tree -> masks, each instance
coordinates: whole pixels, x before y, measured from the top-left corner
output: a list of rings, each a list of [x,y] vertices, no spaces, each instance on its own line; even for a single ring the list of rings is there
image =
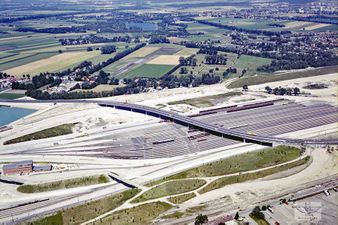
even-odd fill
[[[200,225],[204,224],[208,222],[208,218],[207,215],[205,215],[199,214],[195,219],[195,225]]]
[[[243,85],[242,89],[244,90],[242,91],[248,91],[248,85],[244,84],[246,85]]]
[[[255,218],[264,220],[265,218],[265,217],[264,213],[262,213],[259,206],[256,206],[250,214],[251,217],[255,217]]]
[[[59,51],[58,49],[58,53],[62,53],[62,52],[61,48]]]
[[[300,93],[300,89],[297,87],[296,86],[293,90],[294,95],[299,95]]]
[[[93,51],[93,48],[91,47],[87,47],[87,51]]]
[[[268,94],[271,94],[272,90],[273,89],[268,86],[266,86],[265,89]]]
[[[236,212],[234,219],[237,220],[239,219],[239,214],[240,213]]]

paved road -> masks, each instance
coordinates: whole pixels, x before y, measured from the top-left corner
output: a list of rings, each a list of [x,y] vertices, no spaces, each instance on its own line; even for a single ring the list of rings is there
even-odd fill
[[[325,145],[338,144],[338,140],[323,140],[297,139],[274,137],[272,136],[254,135],[243,132],[225,128],[221,127],[217,125],[211,124],[194,119],[180,114],[142,105],[127,103],[113,101],[93,100],[18,100],[0,99],[0,103],[83,103],[94,103],[99,105],[103,107],[110,107],[122,110],[130,111],[169,120],[182,125],[197,128],[206,132],[222,137],[244,142],[253,143],[269,146],[272,146],[276,144],[308,145]]]

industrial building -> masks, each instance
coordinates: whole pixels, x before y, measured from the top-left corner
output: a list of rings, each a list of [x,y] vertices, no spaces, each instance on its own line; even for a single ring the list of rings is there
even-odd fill
[[[27,174],[32,172],[33,170],[33,161],[31,160],[24,160],[26,161],[21,161],[9,164],[3,165],[3,173],[4,175],[21,174]]]
[[[14,163],[3,165],[3,174],[5,175],[9,175],[20,174],[20,175],[24,174],[28,174],[32,172],[51,171],[52,169],[52,165],[36,165],[38,166],[33,165],[33,161],[31,160],[27,160],[23,161],[15,162]]]

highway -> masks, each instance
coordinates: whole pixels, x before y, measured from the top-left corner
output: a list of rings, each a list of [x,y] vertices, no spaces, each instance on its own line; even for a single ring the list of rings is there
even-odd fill
[[[145,114],[151,116],[171,121],[178,124],[198,129],[212,134],[218,136],[225,138],[231,139],[248,143],[253,143],[267,146],[271,146],[280,144],[303,145],[334,145],[338,144],[338,140],[334,140],[298,139],[285,138],[269,136],[257,135],[250,134],[243,132],[225,128],[221,127],[217,125],[204,122],[180,114],[159,109],[153,107],[135,104],[112,101],[94,100],[20,100],[0,99],[0,104],[3,103],[79,103],[84,104],[88,103],[97,104],[103,107],[110,107],[122,110]]]

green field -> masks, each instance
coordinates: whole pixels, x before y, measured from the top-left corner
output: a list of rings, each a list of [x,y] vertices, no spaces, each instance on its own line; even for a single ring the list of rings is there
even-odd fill
[[[263,65],[267,65],[271,63],[271,59],[246,55],[241,55],[238,59],[238,55],[233,53],[227,52],[219,52],[219,54],[226,54],[227,61],[227,65],[215,65],[205,64],[205,54],[197,54],[196,57],[197,61],[197,65],[193,67],[194,66],[185,66],[187,69],[188,75],[192,74],[198,76],[209,73],[212,69],[212,73],[221,77],[223,77],[223,73],[230,67],[234,67],[238,69],[236,74],[229,74],[228,77],[237,77],[243,73],[241,72],[245,69],[246,71],[245,76],[249,76],[261,73],[257,71],[257,68]],[[183,76],[186,74],[180,74],[180,68],[173,73],[177,76]]]
[[[132,201],[133,202],[135,203],[145,201],[162,197],[167,196],[178,194],[191,191],[196,189],[202,186],[206,183],[206,181],[197,179],[188,179],[186,180],[178,180],[170,181],[168,182],[155,187],[147,191]]]
[[[20,98],[26,96],[23,94],[7,93],[0,93],[0,99],[15,99]]]
[[[308,155],[306,158],[300,159],[296,161],[279,166],[274,167],[256,172],[240,174],[240,175],[227,176],[219,178],[216,180],[210,183],[197,192],[201,194],[223,187],[227,185],[253,180],[277,173],[280,172],[285,171],[292,168],[303,165],[309,162],[310,158]]]
[[[46,217],[32,222],[27,223],[27,224],[32,225],[62,225],[64,224],[63,221],[62,213],[60,212],[57,213],[57,214]]]
[[[53,137],[64,135],[71,134],[74,126],[76,125],[72,123],[70,124],[65,124],[50,128],[46,129],[33,133],[16,138],[9,140],[3,143],[6,145],[35,140],[43,139]]]
[[[128,224],[137,225],[142,225],[151,224],[151,221],[158,217],[160,214],[172,208],[170,204],[162,202],[151,202],[153,203],[149,203],[136,206],[135,207],[122,210],[115,212],[109,216],[105,217],[100,220],[95,222],[96,223],[91,223],[91,225],[103,225],[107,224],[120,225],[130,225]]]
[[[22,185],[17,188],[17,191],[24,193],[33,193],[51,191],[55,190],[72,188],[76,187],[87,186],[96,184],[100,184],[109,182],[109,180],[105,175],[101,175],[99,176],[91,176],[79,178],[70,179],[59,181],[58,181],[47,183],[32,185]]]
[[[169,105],[186,104],[196,107],[201,108],[205,107],[209,107],[214,106],[220,103],[222,103],[226,101],[231,97],[235,96],[239,96],[242,95],[242,92],[229,92],[227,93],[221,94],[203,97],[183,100],[171,102],[168,103]]]
[[[121,77],[125,78],[144,77],[152,77],[157,78],[161,77],[167,73],[176,66],[172,65],[166,65],[148,64],[144,64],[135,69],[121,76]]]
[[[298,158],[302,154],[298,148],[286,146],[277,146],[279,147],[265,149],[261,151],[250,152],[238,155],[223,159],[203,165],[199,167],[193,168],[176,174],[171,176],[166,177],[154,182],[149,183],[147,186],[152,186],[163,182],[168,180],[181,179],[200,177],[208,177],[224,175],[253,170],[259,169],[279,164]]]
[[[287,80],[300,78],[305,77],[317,76],[322,75],[336,73],[338,68],[338,66],[330,66],[332,67],[327,67],[319,68],[303,71],[294,72],[277,75],[262,75],[251,77],[244,77],[231,83],[228,87],[229,88],[240,88],[244,85],[257,85],[272,82]]]
[[[99,216],[118,207],[124,203],[124,202],[138,194],[141,191],[138,189],[129,189],[131,190],[124,191],[118,194],[113,195],[93,201],[77,206],[65,209],[61,212],[59,212],[55,215],[49,216],[45,218],[30,222],[27,224],[38,225],[60,225],[64,224],[71,225],[77,225]]]
[[[193,192],[189,193],[176,196],[170,197],[167,199],[171,202],[175,204],[180,204],[193,198],[196,197],[196,194]]]

